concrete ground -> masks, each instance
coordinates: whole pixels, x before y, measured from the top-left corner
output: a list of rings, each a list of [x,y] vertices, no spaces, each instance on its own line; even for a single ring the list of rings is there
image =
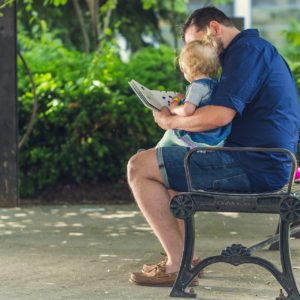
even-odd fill
[[[155,288],[136,286],[128,282],[129,272],[139,270],[144,262],[158,262],[160,258],[159,252],[161,251],[159,244],[134,204],[129,205],[91,206],[49,206],[6,209],[0,209],[0,266],[0,299],[56,299],[169,299],[170,288]],[[196,217],[197,237],[196,245],[201,257],[217,254],[224,248],[234,243],[241,243],[248,247],[272,234],[276,227],[277,217],[273,215],[265,215],[206,213],[198,213]],[[232,300],[275,299],[279,294],[279,286],[271,274],[257,266],[245,265],[236,268],[222,263],[209,267],[199,286],[195,288],[198,298],[204,300]],[[292,250],[294,271],[298,282],[300,282],[300,240],[292,240]],[[257,255],[269,258],[277,265],[279,261],[278,253],[262,250]]]

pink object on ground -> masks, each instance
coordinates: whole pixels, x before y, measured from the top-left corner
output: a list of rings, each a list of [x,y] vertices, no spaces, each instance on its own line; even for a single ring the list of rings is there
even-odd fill
[[[296,182],[300,182],[300,167],[297,167],[296,170],[295,178],[294,181]]]

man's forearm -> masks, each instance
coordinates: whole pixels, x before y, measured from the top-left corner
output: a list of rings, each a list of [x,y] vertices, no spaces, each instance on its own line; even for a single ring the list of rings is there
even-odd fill
[[[189,116],[183,116],[173,115],[168,118],[167,123],[167,127],[171,129],[179,129],[194,132],[201,131],[205,131],[213,129],[224,126],[231,122],[235,114],[234,110],[220,106],[209,106],[209,105],[202,108],[197,109],[193,115]]]

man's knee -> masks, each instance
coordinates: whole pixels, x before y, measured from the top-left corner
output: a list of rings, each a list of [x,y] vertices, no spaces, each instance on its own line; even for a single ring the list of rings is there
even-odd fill
[[[139,177],[141,169],[142,160],[141,153],[136,153],[138,154],[133,155],[128,162],[127,167],[127,179],[130,186],[135,180],[135,179]]]
[[[156,157],[156,150],[153,148],[138,153],[131,157],[128,163],[127,168],[127,177],[129,185],[132,186],[136,182],[145,178],[154,180],[162,182],[161,174],[158,168]]]

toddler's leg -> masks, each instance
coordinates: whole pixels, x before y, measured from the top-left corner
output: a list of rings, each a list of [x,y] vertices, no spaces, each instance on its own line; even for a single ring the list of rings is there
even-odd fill
[[[187,147],[187,146],[183,141],[178,138],[172,129],[168,129],[170,130],[166,130],[162,138],[157,145],[156,148],[161,147],[165,147],[180,146]]]

